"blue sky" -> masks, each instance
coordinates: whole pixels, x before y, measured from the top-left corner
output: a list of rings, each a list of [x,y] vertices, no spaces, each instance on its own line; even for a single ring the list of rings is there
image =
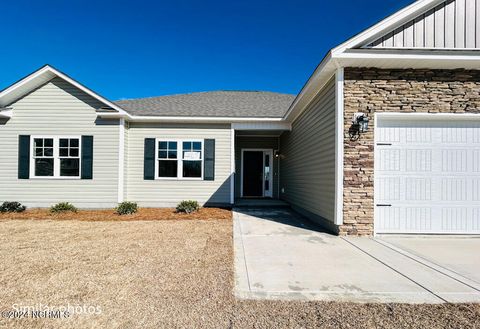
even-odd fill
[[[360,0],[330,1],[318,0],[264,1],[260,0],[186,1],[181,0],[165,1],[94,1],[60,0],[29,1],[17,0],[2,3],[2,34],[3,48],[0,52],[0,89],[5,87],[43,65],[49,63],[111,100],[213,90],[262,90],[296,94],[301,88],[328,50],[388,15],[409,4],[411,0]]]

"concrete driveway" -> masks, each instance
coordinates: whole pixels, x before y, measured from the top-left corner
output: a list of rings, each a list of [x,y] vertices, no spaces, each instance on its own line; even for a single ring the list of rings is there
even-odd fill
[[[440,303],[445,302],[480,302],[480,261],[478,253],[480,246],[480,238],[440,237],[418,237],[342,238],[323,232],[300,216],[287,208],[269,209],[250,209],[240,208],[234,210],[235,286],[236,297],[243,298],[326,300],[364,302]]]

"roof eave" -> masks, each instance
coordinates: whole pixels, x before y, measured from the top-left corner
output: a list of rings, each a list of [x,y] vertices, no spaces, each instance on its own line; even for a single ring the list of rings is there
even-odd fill
[[[189,123],[231,123],[254,122],[279,122],[283,121],[283,117],[263,117],[259,118],[251,117],[197,117],[191,116],[187,117],[181,116],[137,116],[128,114],[110,113],[97,113],[97,116],[101,118],[107,118],[111,119],[124,118],[130,122],[148,122]]]

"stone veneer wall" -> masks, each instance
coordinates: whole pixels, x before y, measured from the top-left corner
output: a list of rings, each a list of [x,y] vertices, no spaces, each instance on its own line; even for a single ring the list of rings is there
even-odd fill
[[[474,70],[394,70],[367,68],[345,68],[344,101],[344,123],[345,127],[344,152],[344,225],[340,227],[340,235],[373,235],[374,207],[374,112],[384,112],[461,113],[467,112],[474,113],[480,113],[480,71]],[[363,112],[368,114],[370,120],[368,132],[361,135],[357,141],[351,141],[348,136],[348,129],[351,125],[352,116],[356,112]]]

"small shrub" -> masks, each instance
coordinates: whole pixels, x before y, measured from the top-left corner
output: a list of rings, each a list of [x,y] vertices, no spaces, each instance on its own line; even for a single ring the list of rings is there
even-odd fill
[[[116,209],[117,214],[122,215],[134,214],[135,213],[138,211],[138,205],[136,204],[138,203],[125,201],[119,204]]]
[[[180,213],[181,212],[189,214],[193,212],[198,211],[200,208],[199,204],[197,201],[191,200],[183,200],[177,205],[176,210],[176,211]]]
[[[60,202],[50,207],[50,212],[53,213],[72,212],[77,212],[77,208],[72,204],[68,202]]]
[[[22,212],[26,210],[26,206],[23,205],[19,202],[13,201],[5,201],[0,207],[0,211],[1,213],[12,212],[18,212],[16,213]]]

